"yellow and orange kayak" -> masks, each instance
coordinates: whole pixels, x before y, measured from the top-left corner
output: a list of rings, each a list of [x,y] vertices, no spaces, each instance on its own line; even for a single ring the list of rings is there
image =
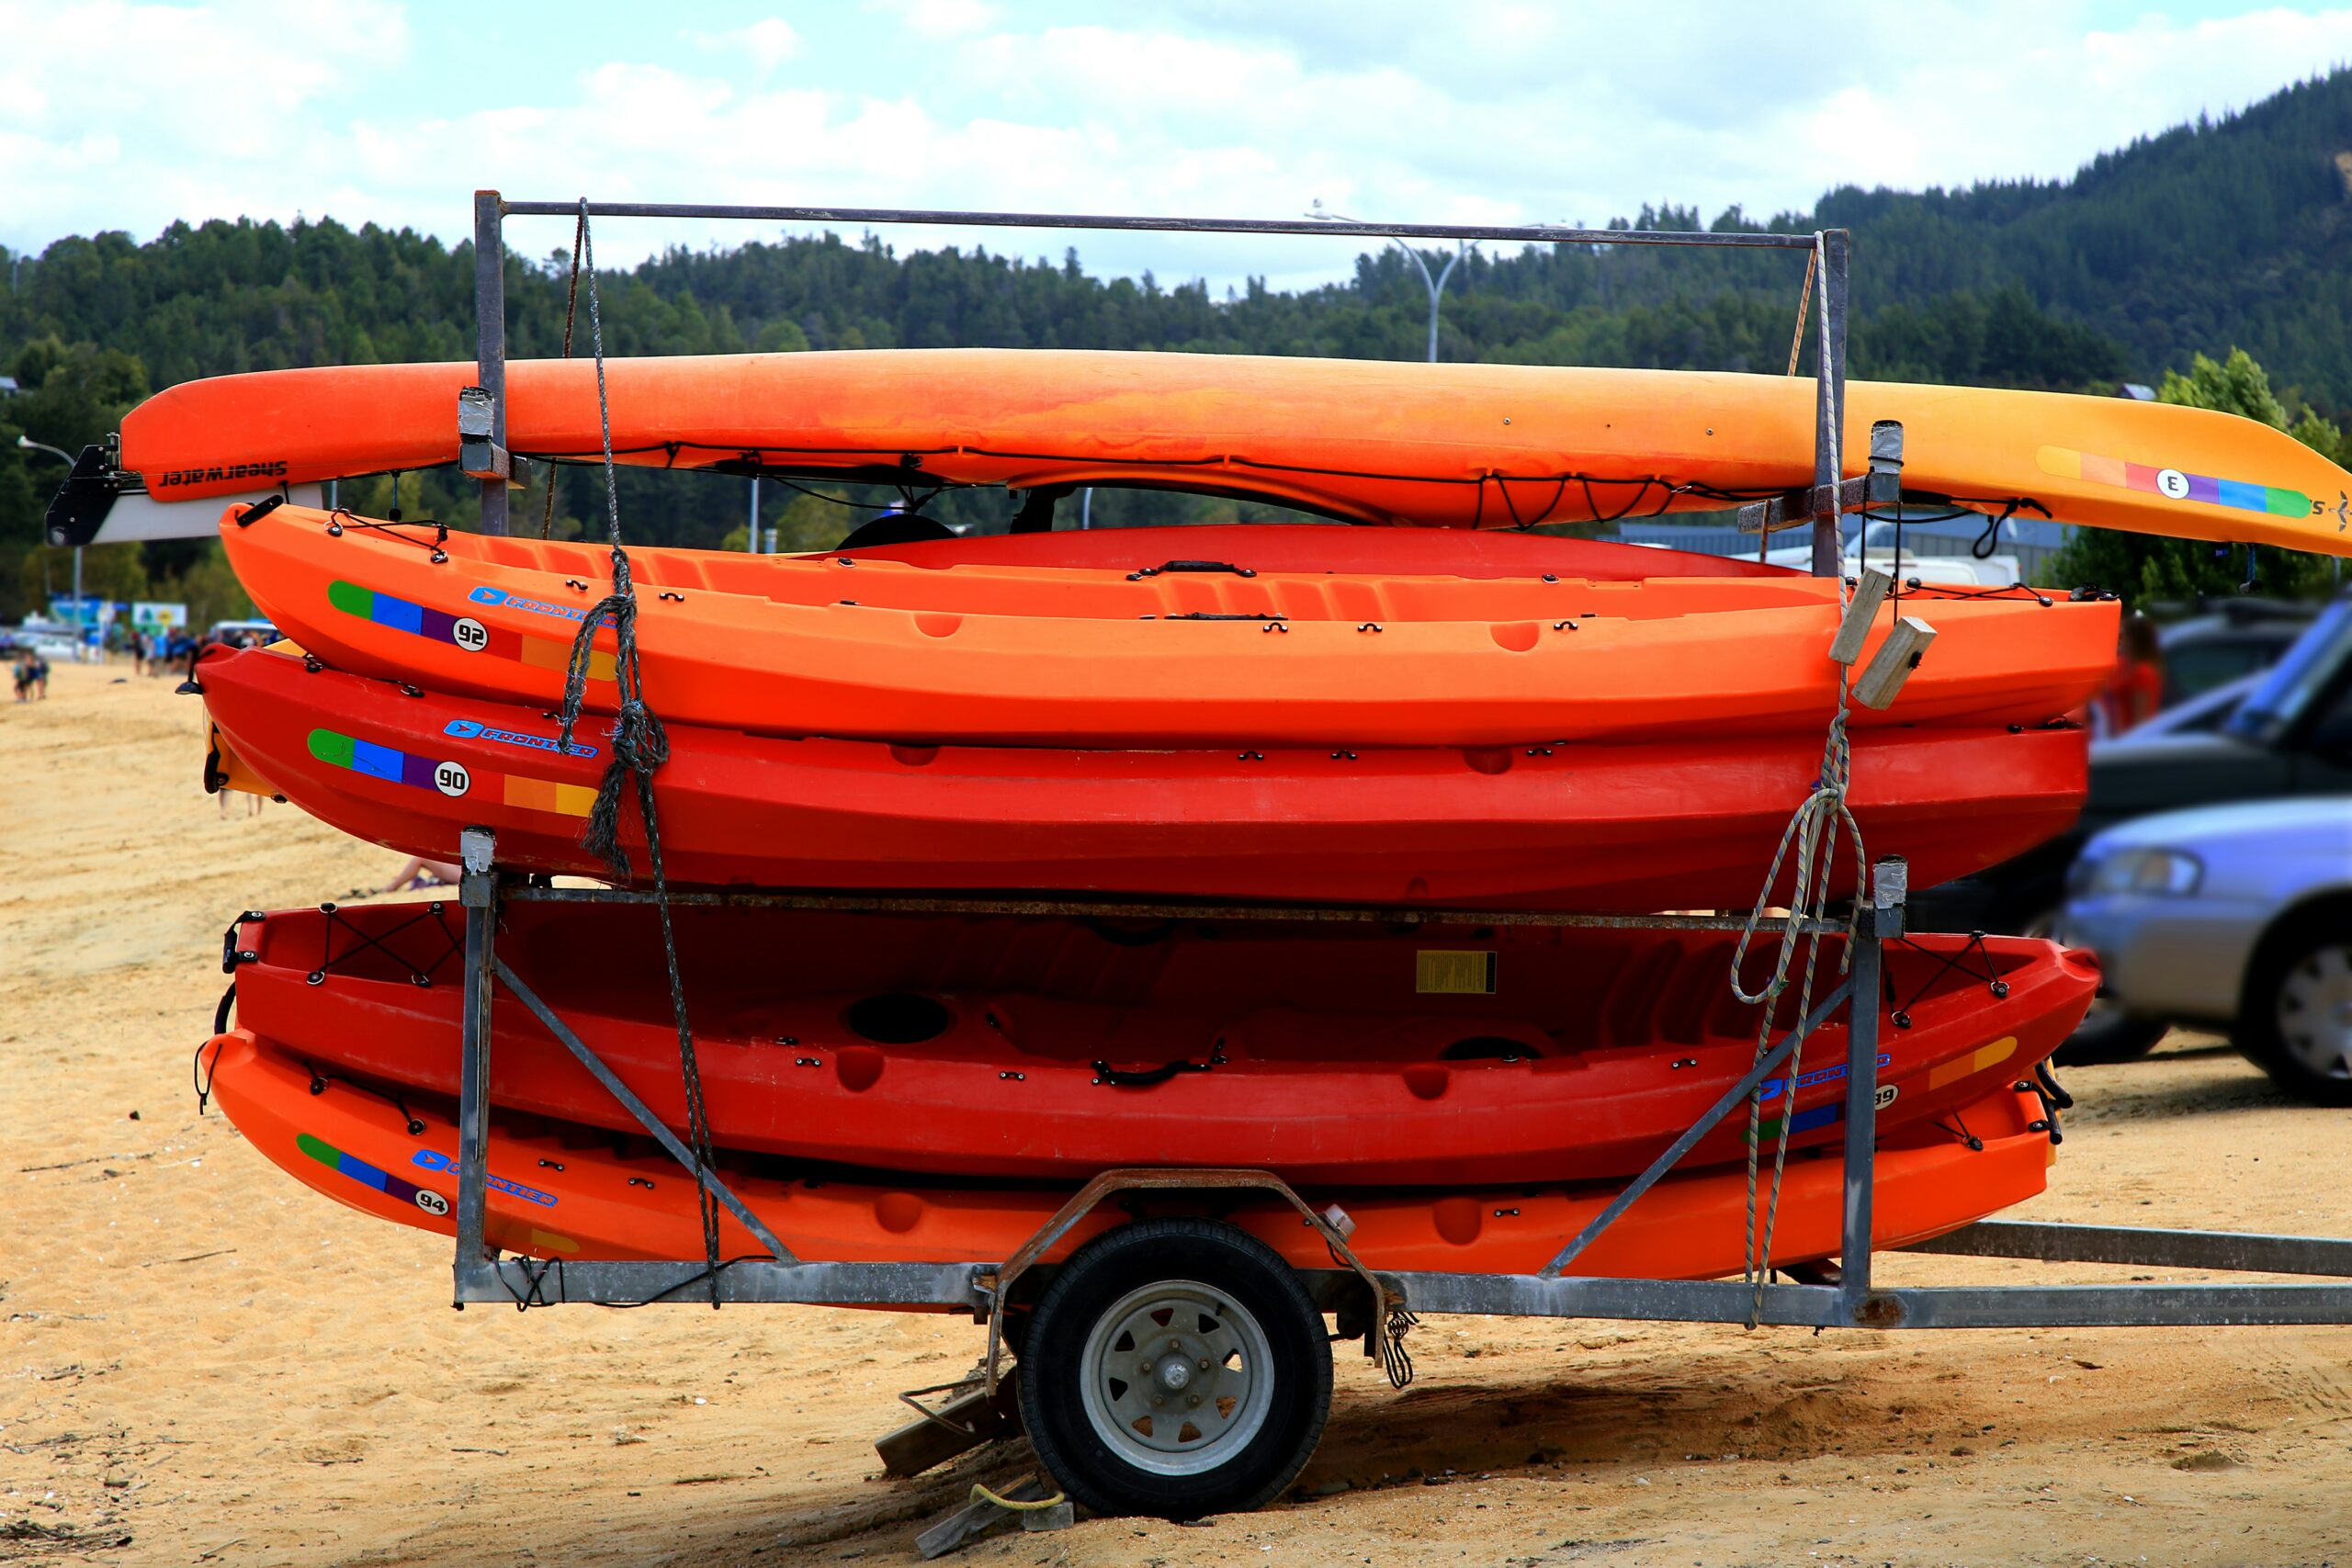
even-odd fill
[[[915,485],[1135,485],[1241,492],[1359,521],[1419,525],[1507,527],[1714,508],[1814,482],[1815,395],[1811,379],[1724,373],[1082,351],[952,349],[621,359],[608,362],[612,438],[621,462],[667,468],[763,468]],[[1916,491],[2136,532],[2352,553],[2352,475],[2280,432],[2223,412],[2086,396],[1855,381],[1848,386],[1843,468],[1861,472],[1873,421],[1901,421],[1906,431],[1905,485]],[[290,369],[216,378],[169,388],[125,417],[120,457],[159,502],[250,492],[258,487],[445,464],[458,458],[455,397],[479,372],[464,362]],[[573,361],[517,361],[507,367],[508,446],[526,457],[585,459],[601,451],[594,366]]]
[[[648,700],[667,720],[789,737],[1135,749],[1180,745],[1480,746],[1666,737],[1709,739],[1821,726],[1834,709],[1838,669],[1826,656],[1841,615],[1837,583],[1794,575],[1595,581],[1550,575],[1481,579],[1348,570],[1351,539],[1376,551],[1385,531],[1330,528],[1333,570],[1311,572],[1138,557],[1132,570],[968,565],[936,568],[852,555],[797,558],[670,549],[631,551]],[[561,696],[564,663],[585,613],[610,590],[609,553],[584,544],[482,536],[284,505],[229,509],[220,526],[232,565],[263,613],[329,666],[450,694],[548,707]],[[1890,709],[1856,711],[1857,724],[2039,724],[2074,709],[2099,687],[2112,667],[2117,606],[2031,594],[1928,589],[1904,601],[1939,637]],[[606,650],[592,660],[589,705],[607,710],[616,698]]]
[[[241,1028],[211,1038],[198,1061],[229,1118],[265,1157],[318,1191],[362,1213],[453,1235],[458,1140],[449,1105],[426,1093],[321,1074],[280,1045]],[[546,1118],[497,1115],[489,1151],[487,1237],[492,1246],[526,1256],[572,1260],[700,1258],[704,1245],[693,1179],[651,1144]],[[789,1164],[721,1153],[726,1180],[800,1259],[810,1261],[1001,1262],[1046,1224],[1073,1188],[1051,1184],[989,1185],[880,1172],[802,1175]],[[1619,1190],[1607,1183],[1442,1189],[1307,1189],[1312,1202],[1338,1201],[1355,1223],[1351,1245],[1368,1266],[1384,1270],[1525,1273],[1540,1269]],[[2005,1087],[1947,1119],[1914,1123],[1883,1138],[1876,1155],[1872,1237],[1883,1247],[1930,1238],[2041,1193],[2053,1153],[2039,1101]],[[1735,1164],[1671,1175],[1638,1201],[1578,1258],[1579,1274],[1699,1280],[1739,1271],[1749,1204],[1744,1168]],[[1835,1147],[1792,1154],[1785,1173],[1770,1260],[1779,1267],[1828,1257],[1839,1250],[1843,1161]],[[1229,1215],[1301,1269],[1329,1266],[1321,1240],[1280,1202],[1256,1201]],[[1105,1205],[1046,1254],[1055,1260],[1129,1216]],[[761,1245],[731,1214],[721,1214],[720,1250],[729,1257],[760,1256]]]

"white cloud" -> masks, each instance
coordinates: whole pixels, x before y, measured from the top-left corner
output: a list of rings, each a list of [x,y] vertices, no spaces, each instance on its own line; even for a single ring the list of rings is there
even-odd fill
[[[695,41],[707,51],[741,53],[763,73],[772,72],[777,65],[799,54],[803,45],[799,34],[784,18],[768,17],[744,28],[719,34],[695,34]]]
[[[978,32],[994,26],[1001,17],[1001,7],[988,0],[867,0],[866,9],[888,16],[909,34],[926,39],[947,39]]]
[[[381,0],[317,13],[290,0],[238,0],[202,14],[177,5],[0,3],[0,240],[17,246],[107,226],[147,235],[174,217],[338,215],[465,234],[475,185],[522,196],[1293,216],[1315,197],[1363,218],[1600,221],[1654,200],[1769,213],[1809,205],[1827,186],[2064,175],[2098,152],[2199,114],[2252,103],[2298,73],[2352,59],[2352,8],[2092,28],[2082,0],[1916,0],[1906,6],[1663,6],[1611,0],[1574,7],[1356,0],[1345,6],[1148,0],[1094,25],[1046,25],[974,0],[895,0],[871,14],[837,9],[720,36],[650,34],[620,58],[518,62],[499,107],[421,109],[401,85],[444,67],[413,47],[419,19]],[[959,231],[889,235],[896,244],[957,243],[1035,256],[1080,243],[1091,265],[1221,280],[1268,272],[1279,282],[1344,271],[1352,243]],[[664,243],[740,243],[741,228],[610,224],[599,253],[622,261]],[[565,239],[555,223],[515,231],[517,248],[540,253]],[[912,41],[885,74],[871,70],[878,46]]]

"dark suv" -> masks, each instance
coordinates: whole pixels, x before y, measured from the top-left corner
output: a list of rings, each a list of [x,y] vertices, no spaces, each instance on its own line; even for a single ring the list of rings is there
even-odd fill
[[[2049,931],[2064,901],[2066,872],[2089,834],[2133,818],[2191,807],[2295,795],[2352,793],[2352,592],[2328,604],[2224,719],[2208,730],[2133,732],[2092,744],[2088,798],[2075,829],[2025,853],[1970,877],[1912,895],[1911,923],[1921,930],[2027,932]],[[2120,1040],[2090,1045],[2099,1055],[2126,1055],[2130,1043]]]

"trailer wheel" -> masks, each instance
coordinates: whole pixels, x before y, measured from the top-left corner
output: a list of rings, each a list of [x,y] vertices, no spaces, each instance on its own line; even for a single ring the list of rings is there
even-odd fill
[[[1257,1508],[1295,1479],[1319,1440],[1329,1409],[1333,1371],[1322,1317],[1292,1269],[1265,1244],[1228,1224],[1189,1217],[1128,1223],[1087,1245],[1065,1264],[1036,1304],[1022,1361],[1021,1403],[1024,1424],[1040,1460],[1073,1498],[1100,1515],[1157,1515],[1174,1519]]]

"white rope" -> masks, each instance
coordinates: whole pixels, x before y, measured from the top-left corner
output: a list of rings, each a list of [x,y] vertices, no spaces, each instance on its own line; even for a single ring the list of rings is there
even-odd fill
[[[1830,722],[1818,777],[1785,829],[1732,957],[1730,981],[1733,993],[1742,1002],[1761,1007],[1754,1059],[1760,1061],[1769,1052],[1772,1030],[1800,942],[1805,954],[1794,1015],[1801,1021],[1811,1012],[1820,942],[1815,929],[1826,921],[1841,833],[1852,841],[1856,913],[1849,917],[1840,960],[1841,975],[1850,964],[1866,861],[1860,830],[1848,805],[1851,761],[1849,724],[1851,671],[1838,665],[1837,707]],[[1747,1130],[1747,1209],[1742,1280],[1752,1288],[1747,1326],[1754,1328],[1760,1317],[1806,1042],[1799,1040],[1784,1070],[1770,1190],[1762,1216],[1761,1247],[1758,1234],[1762,1086],[1750,1097]],[[1772,892],[1795,849],[1792,885],[1770,980],[1756,994],[1745,989],[1742,977],[1747,956],[1772,903]],[[1822,389],[1827,418],[1819,437],[1829,448],[1831,520],[1842,539],[1842,409],[1838,405],[1833,346],[1826,331],[1820,343]],[[1838,579],[1840,621],[1849,603],[1842,572]],[[1849,1010],[1876,1005],[1876,998],[1852,998]]]

